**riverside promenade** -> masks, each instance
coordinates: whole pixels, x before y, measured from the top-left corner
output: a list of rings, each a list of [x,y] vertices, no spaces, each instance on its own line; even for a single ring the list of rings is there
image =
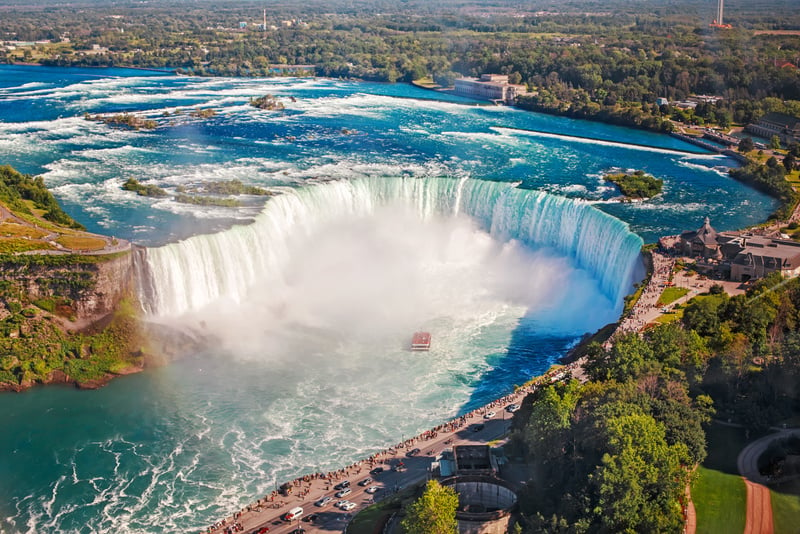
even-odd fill
[[[291,488],[287,495],[274,491],[204,530],[200,534],[254,533],[268,526],[268,533],[289,533],[301,527],[307,532],[342,532],[357,512],[404,489],[431,478],[434,461],[443,451],[456,445],[485,444],[506,438],[513,415],[504,408],[511,403],[521,404],[523,398],[538,386],[559,381],[578,371],[579,361],[564,366],[555,368],[536,378],[514,392],[411,438],[333,472],[306,474],[281,486]],[[339,499],[333,486],[345,480],[349,480],[351,493],[340,498],[355,503],[356,508],[348,512],[334,506]],[[303,507],[305,517],[313,513],[318,515],[313,522],[298,520],[287,522],[280,518],[293,507]],[[316,506],[315,502],[327,495],[333,499],[324,506]],[[371,486],[377,486],[378,492],[369,495],[365,490]],[[363,487],[357,483],[368,477],[374,479]],[[369,474],[374,468],[384,468],[379,474]],[[408,454],[415,448],[420,450],[415,455]]]

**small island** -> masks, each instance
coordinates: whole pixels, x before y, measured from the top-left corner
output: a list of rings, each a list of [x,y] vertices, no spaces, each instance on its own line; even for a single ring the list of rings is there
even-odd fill
[[[150,119],[145,119],[129,113],[125,113],[110,115],[92,115],[85,112],[84,119],[91,121],[102,122],[110,126],[128,128],[135,130],[146,129],[155,129],[158,125],[157,121]]]
[[[641,170],[636,170],[632,174],[620,173],[607,174],[604,178],[605,180],[613,183],[619,187],[626,201],[627,200],[641,200],[651,198],[661,193],[663,188],[663,180],[659,179],[647,174]]]
[[[177,186],[176,190],[178,193],[199,192],[204,192],[208,194],[225,195],[240,195],[269,196],[275,194],[263,188],[244,184],[241,180],[233,179],[231,180],[224,180],[205,182],[199,186],[189,187],[182,185]]]
[[[275,96],[268,94],[264,95],[264,96],[256,98],[251,98],[249,102],[251,106],[264,110],[284,110],[284,104],[278,100]]]
[[[133,191],[142,196],[161,198],[169,196],[169,193],[165,190],[153,184],[142,184],[135,178],[131,177],[122,185],[122,190]]]
[[[242,207],[242,202],[237,199],[223,197],[228,196],[250,195],[255,196],[270,196],[275,193],[256,186],[247,185],[236,179],[224,181],[212,181],[196,186],[189,186],[181,185],[177,186],[174,201],[179,203],[206,206],[229,207]],[[164,189],[154,184],[143,184],[131,176],[123,185],[121,189],[135,192],[141,196],[160,198],[170,197],[170,193]]]

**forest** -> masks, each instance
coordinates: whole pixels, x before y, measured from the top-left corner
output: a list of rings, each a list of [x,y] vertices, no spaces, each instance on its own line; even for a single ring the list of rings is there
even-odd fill
[[[658,130],[670,128],[669,118],[700,125],[711,122],[726,127],[734,123],[745,124],[772,110],[800,116],[800,15],[790,0],[764,0],[726,3],[726,21],[732,29],[710,28],[717,3],[711,1],[689,0],[659,4],[623,0],[519,3],[502,0],[487,3],[466,0],[382,2],[318,1],[301,4],[270,3],[264,13],[262,3],[241,2],[218,5],[202,2],[119,3],[109,7],[98,2],[8,4],[0,21],[0,62],[36,62],[49,65],[118,66],[165,69],[196,75],[268,76],[299,72],[286,66],[303,65],[302,73],[390,82],[432,79],[445,86],[457,77],[491,73],[509,74],[511,81],[526,84],[532,93],[519,103],[525,108]],[[724,99],[716,105],[703,105],[692,111],[655,105],[658,97],[680,102],[691,94],[714,94]]]
[[[525,532],[680,532],[683,524],[684,489],[692,476],[693,468],[707,456],[705,428],[712,417],[745,426],[756,435],[800,413],[800,335],[796,329],[800,315],[800,279],[783,280],[777,272],[757,282],[746,294],[730,297],[716,285],[711,292],[694,298],[686,307],[682,322],[656,326],[642,335],[629,334],[617,340],[609,351],[595,343],[589,350],[588,383],[574,381],[554,385],[537,390],[515,418],[514,442],[532,467],[532,476],[521,504],[527,521]]]

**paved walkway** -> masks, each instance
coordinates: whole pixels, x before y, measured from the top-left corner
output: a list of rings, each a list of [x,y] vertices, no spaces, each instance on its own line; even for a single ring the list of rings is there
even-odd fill
[[[691,498],[690,484],[687,484],[685,491],[687,501],[685,514],[686,518],[684,529],[684,534],[695,534],[697,527],[697,519],[695,506]]]
[[[456,445],[484,444],[505,438],[511,424],[512,414],[505,409],[511,403],[520,404],[525,396],[541,384],[558,381],[578,370],[577,361],[536,378],[529,384],[508,395],[403,442],[335,472],[303,476],[291,482],[292,491],[287,497],[273,492],[222,521],[203,531],[218,534],[228,531],[252,533],[263,527],[269,527],[269,533],[288,533],[301,526],[308,532],[341,532],[353,516],[361,509],[410,486],[420,483],[429,477],[437,457],[443,451]],[[289,524],[280,519],[290,508],[302,506],[305,517],[315,512],[318,517],[314,522],[295,521]],[[344,480],[349,480],[351,493],[337,498],[333,486]],[[357,507],[349,513],[341,510],[333,505],[342,498],[355,503]],[[316,506],[315,502],[327,495],[333,499],[324,506]],[[373,495],[367,494],[365,490],[373,485],[378,487],[378,492]],[[378,466],[384,469],[380,474],[370,475],[370,471]],[[368,477],[375,478],[364,486],[357,484]],[[420,451],[412,456],[408,453],[415,448]],[[402,464],[401,471],[392,470]]]
[[[794,434],[800,436],[800,429],[786,429],[763,437],[748,444],[740,453],[737,459],[737,467],[745,482],[747,493],[747,513],[744,534],[773,534],[773,520],[770,493],[769,488],[764,485],[770,481],[767,477],[762,476],[758,469],[757,461],[761,455],[774,440],[788,437]]]
[[[512,416],[498,403],[495,416],[488,418],[483,417],[484,408],[465,416],[454,431],[441,430],[428,439],[417,437],[375,455],[374,461],[364,460],[333,474],[330,478],[310,477],[301,477],[299,485],[293,480],[293,493],[286,497],[279,494],[270,502],[270,496],[258,501],[208,531],[215,533],[224,533],[229,526],[238,523],[243,531],[248,534],[265,526],[269,527],[269,533],[289,533],[300,525],[309,533],[318,532],[341,532],[350,520],[360,509],[429,478],[433,462],[442,451],[455,445],[480,444],[503,438],[509,429]],[[280,519],[290,508],[302,506],[305,516],[315,512],[319,517],[313,522],[294,521],[290,523]],[[344,480],[351,481],[350,494],[337,498],[333,486]],[[341,511],[333,505],[342,498],[355,503],[357,507],[350,512]],[[502,402],[520,402],[525,395],[521,392],[504,398]],[[332,497],[331,502],[321,507],[313,504],[324,496]],[[373,497],[364,491],[373,484],[380,489]],[[370,475],[370,469],[383,467],[384,471],[375,475]],[[357,483],[371,476],[373,481],[363,486]],[[412,457],[407,455],[416,447],[421,451]],[[475,431],[473,426],[480,423],[484,425],[481,430]],[[400,472],[391,469],[402,463],[403,468]]]

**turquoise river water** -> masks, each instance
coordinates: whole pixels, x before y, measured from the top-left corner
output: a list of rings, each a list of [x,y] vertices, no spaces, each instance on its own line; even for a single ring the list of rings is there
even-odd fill
[[[43,178],[68,212],[91,229],[149,246],[140,296],[147,319],[212,336],[205,349],[164,367],[121,378],[94,392],[49,386],[0,396],[0,532],[184,532],[197,530],[302,473],[335,469],[493,399],[546,369],[582,335],[614,320],[639,271],[638,252],[643,242],[699,226],[707,214],[717,229],[733,229],[762,221],[775,207],[775,201],[730,179],[719,167],[733,163],[667,136],[491,106],[411,87],[321,79],[246,79],[181,77],[143,71],[0,66],[0,162]],[[173,199],[177,190],[231,178],[268,189],[274,197],[242,197],[242,206],[227,208],[180,204]],[[646,202],[621,204],[602,174],[613,169],[641,169],[665,180],[664,193]],[[85,114],[129,112],[158,122],[155,130],[122,130],[82,118]],[[170,191],[168,198],[146,198],[120,189],[130,176]],[[413,330],[432,332],[432,351],[422,354],[406,351]],[[247,102],[268,93],[278,98],[285,110],[259,111]],[[192,116],[197,108],[213,108],[212,117]]]

